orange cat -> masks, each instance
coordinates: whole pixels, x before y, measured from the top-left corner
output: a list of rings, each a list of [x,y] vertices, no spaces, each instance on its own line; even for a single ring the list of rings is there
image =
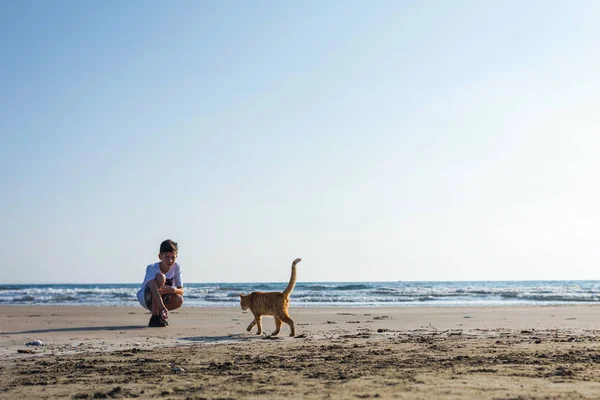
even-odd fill
[[[277,335],[280,331],[283,322],[287,323],[290,327],[291,331],[290,337],[295,337],[295,332],[294,323],[288,314],[289,296],[294,288],[296,281],[296,264],[303,260],[297,257],[292,264],[291,277],[287,287],[283,292],[253,292],[248,295],[240,294],[240,305],[243,310],[250,309],[254,316],[254,319],[247,328],[248,333],[256,324],[258,329],[257,334],[262,335],[262,328],[261,317],[264,315],[274,316],[276,328],[272,335]]]

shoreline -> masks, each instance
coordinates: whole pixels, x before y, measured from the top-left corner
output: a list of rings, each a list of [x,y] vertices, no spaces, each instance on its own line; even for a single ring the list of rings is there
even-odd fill
[[[493,309],[515,308],[550,308],[573,307],[600,307],[600,302],[515,302],[511,303],[503,302],[492,303],[490,302],[453,304],[421,302],[393,304],[383,303],[374,304],[370,303],[351,303],[329,304],[295,303],[291,301],[289,309],[300,310],[327,310],[360,309],[372,310],[419,309]],[[12,303],[0,303],[0,308],[33,308],[48,309],[71,308],[94,309],[98,308],[125,309],[136,311],[143,310],[139,303],[119,304],[53,303],[30,304],[18,302]],[[185,303],[181,309],[188,310],[240,310],[239,300],[235,302],[227,304],[220,303],[196,304]]]
[[[163,392],[171,398],[367,398],[372,397],[418,399],[495,398],[594,398],[600,391],[600,305],[453,307],[291,307],[290,314],[296,325],[296,338],[289,337],[289,328],[285,323],[278,337],[260,336],[245,331],[252,314],[233,307],[186,307],[170,313],[168,328],[147,328],[149,313],[140,307],[119,306],[23,306],[1,305],[0,313],[0,398],[29,398],[160,397]],[[274,329],[273,317],[263,317],[263,329],[269,333]],[[165,390],[148,373],[172,381]],[[31,340],[41,340],[45,346],[24,346]]]

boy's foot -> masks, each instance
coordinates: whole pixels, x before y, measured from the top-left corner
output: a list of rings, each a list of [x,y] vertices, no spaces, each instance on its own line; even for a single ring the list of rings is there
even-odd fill
[[[168,325],[157,315],[152,315],[149,322],[148,326],[151,327],[165,327]]]

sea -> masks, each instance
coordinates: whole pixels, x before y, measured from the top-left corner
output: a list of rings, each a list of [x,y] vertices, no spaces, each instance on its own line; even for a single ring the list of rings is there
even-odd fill
[[[600,303],[600,281],[464,281],[442,282],[398,282],[313,282],[297,283],[290,300],[293,307],[356,307],[467,306],[553,305],[568,304],[591,304]],[[136,297],[140,284],[0,284],[0,305],[69,305],[102,306],[139,306]],[[287,283],[185,283],[185,307],[239,307],[239,293],[249,293],[253,291],[282,291]]]

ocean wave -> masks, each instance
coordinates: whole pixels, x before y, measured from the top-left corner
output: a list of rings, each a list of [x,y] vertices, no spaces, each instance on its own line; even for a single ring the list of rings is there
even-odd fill
[[[493,291],[485,290],[481,290],[463,289],[459,289],[454,292],[454,294],[459,294],[478,295],[485,296],[490,295],[494,293]]]
[[[66,302],[77,301],[78,299],[79,298],[67,295],[60,295],[56,296],[53,296],[53,297],[49,299],[49,301],[54,302]]]
[[[343,285],[337,286],[332,289],[336,290],[343,291],[349,290],[347,291],[354,290],[360,290],[369,289],[370,287],[371,286],[360,284],[350,284],[346,285]]]
[[[203,301],[210,302],[214,302],[233,303],[238,301],[236,299],[228,298],[222,298],[224,297],[217,298],[207,297],[203,299]]]
[[[112,297],[115,298],[125,298],[136,297],[131,293],[112,293]],[[79,294],[81,294],[80,292]]]
[[[520,300],[524,300],[536,302],[600,302],[600,297],[597,295],[593,296],[583,295],[585,296],[571,295],[561,295],[557,294],[543,295],[521,294],[513,298]]]
[[[303,290],[322,291],[327,290],[331,290],[332,286],[320,285],[303,285],[302,288]]]
[[[25,296],[14,298],[11,300],[14,302],[32,302],[36,301],[36,298],[32,296],[28,295],[23,295]]]
[[[344,297],[333,298],[335,299],[327,298],[305,298],[299,299],[291,298],[292,305],[293,303],[310,304],[335,304],[339,303],[350,304],[396,304],[411,303],[416,301],[418,299],[414,298],[395,299],[389,298],[360,298],[360,299]]]
[[[356,299],[344,298],[337,298],[333,300],[332,299],[316,298],[303,298],[301,299],[292,299],[292,302],[305,303],[357,303]]]
[[[291,298],[292,303],[305,307],[311,306],[360,305],[374,306],[381,305],[428,305],[448,305],[452,306],[471,305],[533,304],[590,303],[597,304],[600,300],[600,281],[537,281],[533,282],[380,282],[325,282],[297,283]],[[0,304],[54,304],[121,305],[130,306],[137,304],[136,293],[139,288],[138,284],[74,285],[0,285]],[[225,283],[185,284],[185,306],[205,306],[209,305],[232,306],[239,302],[238,293],[249,293],[253,291],[281,291],[286,287],[285,283]]]
[[[230,286],[219,286],[217,289],[217,290],[222,291],[236,291],[240,289],[241,288]]]
[[[281,284],[275,284],[277,285],[269,284],[257,284],[247,286],[249,287],[248,291],[273,291],[278,289],[276,288],[281,288],[282,291],[286,286],[287,285],[283,283]]]
[[[597,296],[592,298],[585,296],[576,296],[572,297],[562,296],[533,296],[529,297],[525,297],[527,299],[542,301],[565,302],[599,302],[600,300]]]
[[[11,291],[18,290],[21,288],[17,286],[0,286],[0,291]]]
[[[399,289],[385,288],[377,288],[379,289],[371,290],[369,293],[376,295],[381,294],[397,295],[401,295],[402,293],[397,290]]]

